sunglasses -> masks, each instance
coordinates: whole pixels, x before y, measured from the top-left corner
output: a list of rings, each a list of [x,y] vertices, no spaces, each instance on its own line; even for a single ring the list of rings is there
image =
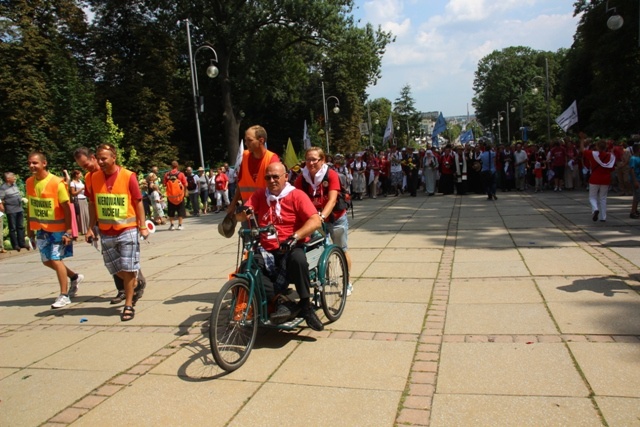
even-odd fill
[[[285,174],[281,174],[283,175],[265,175],[265,179],[266,181],[277,180],[282,176]]]

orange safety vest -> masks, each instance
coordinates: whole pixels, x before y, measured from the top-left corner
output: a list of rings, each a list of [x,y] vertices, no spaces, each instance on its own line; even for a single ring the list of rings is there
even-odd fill
[[[267,150],[263,158],[255,181],[253,179],[249,171],[249,158],[252,154],[247,150],[244,150],[241,168],[240,179],[237,185],[241,195],[242,201],[244,202],[248,201],[251,196],[257,189],[266,188],[266,183],[264,176],[267,167],[270,163],[274,153]]]
[[[137,216],[129,190],[129,183],[133,172],[121,167],[110,192],[107,188],[105,175],[102,171],[91,174],[91,187],[95,205],[99,228],[100,230],[107,231],[112,229],[118,231],[137,226]]]
[[[36,194],[34,177],[29,177],[26,182],[26,190],[29,203],[28,215],[29,227],[33,231],[41,229],[47,232],[66,232],[65,214],[63,209],[59,202],[58,195],[58,187],[62,179],[53,175],[39,196]]]

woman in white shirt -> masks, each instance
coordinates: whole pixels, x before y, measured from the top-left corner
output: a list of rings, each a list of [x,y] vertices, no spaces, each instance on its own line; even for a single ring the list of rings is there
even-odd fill
[[[85,188],[85,184],[81,181],[82,173],[78,170],[74,170],[71,176],[71,180],[69,184],[70,194],[74,202],[78,226],[80,234],[86,234],[89,222],[89,209],[86,196],[84,192]]]

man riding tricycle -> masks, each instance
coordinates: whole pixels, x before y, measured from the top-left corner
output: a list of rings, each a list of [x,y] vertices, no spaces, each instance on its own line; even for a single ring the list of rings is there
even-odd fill
[[[318,230],[326,230],[317,210],[305,193],[288,184],[284,164],[274,163],[267,166],[265,176],[267,189],[258,189],[245,204],[242,212],[235,214],[234,220],[249,223],[249,227],[239,229],[239,239],[244,242],[242,253],[243,261],[218,294],[211,314],[209,336],[213,356],[217,364],[226,371],[232,371],[240,367],[246,360],[255,342],[258,326],[286,329],[296,328],[304,320],[309,327],[320,332],[325,327],[316,314],[316,310],[321,307],[328,321],[336,321],[341,315],[345,307],[349,277],[345,257],[342,249],[329,243],[325,233],[319,233]],[[295,283],[295,292],[289,289],[289,283]],[[226,231],[235,229],[235,222]]]

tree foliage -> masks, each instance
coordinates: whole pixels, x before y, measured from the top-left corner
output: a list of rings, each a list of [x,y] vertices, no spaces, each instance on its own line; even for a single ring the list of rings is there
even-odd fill
[[[625,137],[640,130],[640,55],[639,24],[638,20],[640,3],[635,1],[623,1],[611,2],[608,6],[615,6],[616,12],[624,18],[624,24],[621,29],[615,31],[608,29],[606,22],[611,13],[607,13],[607,2],[603,0],[582,1],[574,2],[575,14],[582,14],[574,39],[574,43],[567,53],[567,59],[562,75],[562,96],[567,105],[577,98],[580,123],[580,128],[590,133],[602,136]]]
[[[37,1],[16,0],[0,3],[0,15],[3,16],[0,37],[0,169],[26,174],[28,170],[26,163],[28,153],[33,150],[43,151],[47,155],[50,167],[60,169],[66,168],[72,161],[68,154],[77,146],[92,144],[104,134],[104,127],[96,114],[92,82],[87,78],[85,58],[87,51],[85,43],[87,30],[83,12],[73,0]]]
[[[409,83],[402,87],[399,97],[395,101],[394,111],[397,124],[395,137],[400,142],[399,146],[409,146],[411,138],[419,128],[420,124],[420,115],[415,106],[415,101],[411,94],[411,88]]]

